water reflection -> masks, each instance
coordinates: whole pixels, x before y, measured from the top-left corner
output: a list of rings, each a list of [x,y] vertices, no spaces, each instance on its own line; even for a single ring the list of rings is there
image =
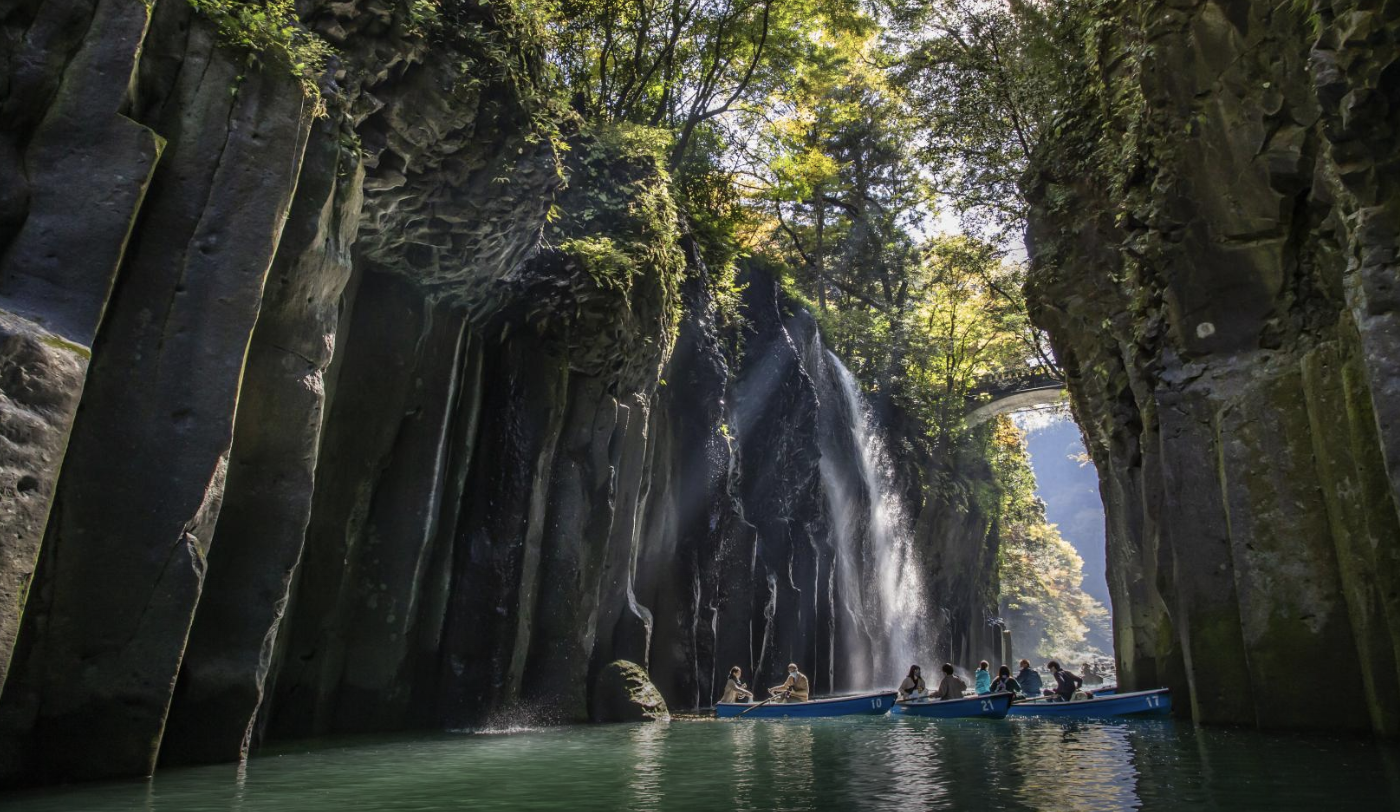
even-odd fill
[[[765,725],[759,723],[767,734],[768,753],[764,767],[769,772],[769,780],[765,782],[776,796],[784,799],[784,803],[799,809],[815,807],[813,770],[814,760],[820,756],[825,763],[830,757],[829,753],[817,754],[814,750],[813,726],[809,724],[785,725]]]
[[[1112,810],[1136,808],[1141,805],[1137,793],[1137,772],[1133,762],[1135,754],[1126,724],[1071,723],[1067,724],[1043,724],[1045,736],[1028,736],[1037,746],[1017,749],[1017,769],[1022,779],[1015,791],[1025,804],[1061,808]]]
[[[889,786],[878,794],[879,799],[892,805],[904,799],[915,808],[938,808],[949,796],[947,780],[941,780],[937,754],[943,747],[938,727],[900,718],[895,724],[877,763],[884,765],[888,772]]]
[[[630,802],[627,808],[641,812],[660,808],[664,797],[663,786],[663,767],[662,760],[665,754],[666,737],[670,730],[670,723],[636,725],[631,729],[631,737],[633,748],[631,779],[629,783]]]
[[[1359,740],[1269,736],[1241,731],[1202,730],[1168,721],[1109,724],[1064,724],[1031,720],[973,721],[867,718],[841,720],[715,721],[563,728],[497,736],[457,735],[307,749],[254,759],[241,772],[230,765],[162,772],[155,780],[92,785],[0,797],[0,808],[30,812],[142,810],[149,812],[346,812],[350,810],[645,810],[765,812],[769,810],[1066,809],[1310,809],[1350,806],[1400,809],[1400,765],[1395,748]]]
[[[739,812],[751,812],[758,809],[757,800],[757,766],[755,762],[755,736],[759,726],[748,724],[723,724],[729,734],[728,758],[721,757],[716,783],[722,787],[725,785],[725,772],[727,768],[732,795],[729,806]]]

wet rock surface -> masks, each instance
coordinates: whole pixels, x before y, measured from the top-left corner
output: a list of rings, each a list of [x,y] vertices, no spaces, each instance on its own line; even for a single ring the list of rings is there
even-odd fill
[[[1066,116],[1062,133],[1040,152],[1031,180],[1032,315],[1051,335],[1099,475],[1107,513],[1109,577],[1121,682],[1128,687],[1172,686],[1199,720],[1275,727],[1400,732],[1400,623],[1395,428],[1395,264],[1400,207],[1394,140],[1400,124],[1400,33],[1391,11],[1347,1],[1313,3],[1310,10],[1213,0],[1163,5],[1123,3],[1113,11],[1136,21],[1101,41],[1092,102]],[[1329,702],[1319,702],[1298,669],[1328,674]]]
[[[674,709],[711,705],[731,664],[775,684],[789,660],[803,663],[819,692],[851,684],[834,608],[839,605],[819,428],[843,425],[816,325],[761,268],[748,269],[742,356],[722,334],[700,253],[681,232],[662,159],[624,131],[580,132],[533,93],[541,55],[500,22],[490,4],[462,3],[457,21],[475,36],[430,40],[408,28],[406,2],[306,3],[304,22],[336,46],[321,118],[288,67],[232,48],[183,0],[22,0],[3,7],[0,164],[0,656],[0,786],[147,774],[157,766],[235,760],[269,739],[474,725],[509,712],[548,722],[604,717],[626,659]],[[984,519],[946,519],[931,502],[920,532],[951,569],[996,553]],[[976,657],[989,573],[972,570],[946,608],[965,630],[958,651]],[[845,462],[834,473],[863,487]]]

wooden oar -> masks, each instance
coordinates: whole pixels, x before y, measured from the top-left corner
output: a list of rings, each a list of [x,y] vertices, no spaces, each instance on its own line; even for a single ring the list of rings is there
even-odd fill
[[[785,699],[790,694],[790,690],[782,692],[771,694],[769,699],[763,701],[743,711],[734,718],[741,717],[752,711],[770,703],[781,697]]]

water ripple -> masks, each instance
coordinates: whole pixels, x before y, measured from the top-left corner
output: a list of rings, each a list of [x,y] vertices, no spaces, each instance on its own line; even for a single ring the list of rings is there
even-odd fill
[[[353,743],[261,756],[241,768],[235,765],[164,771],[154,779],[0,795],[0,808],[32,812],[128,812],[282,812],[478,810],[731,810],[737,812],[954,809],[1005,810],[1237,809],[1400,808],[1400,752],[1365,740],[1272,736],[1242,731],[1203,730],[1165,720],[1112,724],[1057,723],[1036,720],[952,721],[866,717],[861,719],[695,722],[570,727]]]

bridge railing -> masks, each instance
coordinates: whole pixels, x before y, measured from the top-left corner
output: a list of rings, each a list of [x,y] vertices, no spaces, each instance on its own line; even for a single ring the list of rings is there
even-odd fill
[[[1063,377],[1047,366],[1028,366],[998,370],[981,376],[968,392],[971,397],[994,392],[1058,385],[1064,385]]]

